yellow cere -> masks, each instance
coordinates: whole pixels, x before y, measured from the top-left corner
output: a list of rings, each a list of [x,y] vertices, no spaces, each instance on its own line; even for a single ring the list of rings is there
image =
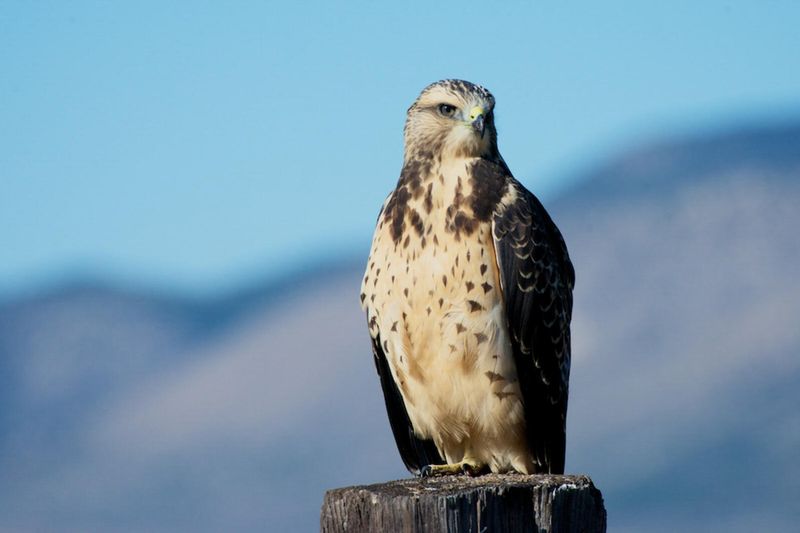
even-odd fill
[[[483,115],[485,112],[483,108],[479,106],[476,106],[471,109],[469,116],[469,120],[471,121],[475,120],[478,116]]]

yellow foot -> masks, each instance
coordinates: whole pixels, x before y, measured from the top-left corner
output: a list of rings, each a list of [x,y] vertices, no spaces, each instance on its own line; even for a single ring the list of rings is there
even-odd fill
[[[465,460],[457,463],[440,465],[436,464],[427,465],[422,468],[420,472],[420,477],[434,477],[450,475],[464,474],[472,476],[479,475],[488,469],[487,465],[482,465],[476,462],[469,461]]]

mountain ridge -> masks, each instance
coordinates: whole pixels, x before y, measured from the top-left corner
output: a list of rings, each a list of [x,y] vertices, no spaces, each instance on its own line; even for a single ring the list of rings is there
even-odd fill
[[[357,294],[363,263],[356,258],[331,265],[321,263],[211,298],[194,298],[85,285],[0,304],[0,466],[8,474],[0,482],[0,528],[45,529],[56,520],[67,529],[254,529],[268,522],[278,530],[314,530],[323,489],[405,476],[388,427]],[[800,122],[793,127],[769,127],[705,140],[667,141],[617,157],[587,176],[582,186],[545,204],[564,234],[577,270],[567,462],[567,470],[590,474],[604,494],[613,531],[720,530],[788,530],[800,517],[791,505],[800,495],[800,474],[792,459],[800,443],[800,417],[793,406],[798,402],[800,287],[795,274],[800,255],[795,233],[800,224]],[[624,186],[607,182],[616,172]]]

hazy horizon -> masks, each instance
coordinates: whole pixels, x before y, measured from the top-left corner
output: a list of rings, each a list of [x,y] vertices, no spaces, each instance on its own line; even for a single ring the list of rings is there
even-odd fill
[[[370,235],[366,234],[349,242],[338,242],[326,247],[312,249],[273,269],[266,263],[247,268],[237,276],[234,282],[211,287],[188,286],[175,281],[164,275],[149,276],[123,271],[106,264],[89,265],[78,263],[59,265],[24,284],[10,285],[0,284],[0,303],[42,295],[52,291],[83,285],[190,300],[213,300],[256,287],[278,287],[301,274],[327,268],[361,264],[368,256]],[[616,162],[619,158],[648,149],[661,148],[677,143],[694,142],[724,136],[796,125],[800,123],[800,112],[779,117],[766,115],[758,119],[740,120],[730,124],[717,123],[697,128],[678,128],[664,135],[644,138],[611,152],[604,152],[595,159],[588,157],[575,165],[568,177],[547,194],[536,193],[546,206],[552,204],[579,187],[600,168]]]

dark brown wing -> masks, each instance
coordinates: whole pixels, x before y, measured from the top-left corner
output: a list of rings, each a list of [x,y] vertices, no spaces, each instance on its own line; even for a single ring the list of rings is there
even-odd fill
[[[570,325],[572,310],[572,289],[574,285],[574,272],[561,234],[538,199],[517,182],[508,177],[518,193],[516,202],[496,210],[493,222],[494,241],[516,365],[524,404],[528,444],[540,472],[559,473],[564,472],[566,418],[570,361]]]
[[[401,394],[392,374],[378,334],[372,340],[372,347],[376,365],[384,395],[388,415],[390,423],[400,455],[406,467],[412,474],[419,475],[422,467],[433,464],[440,464],[444,463],[433,441],[421,439],[415,435]]]

